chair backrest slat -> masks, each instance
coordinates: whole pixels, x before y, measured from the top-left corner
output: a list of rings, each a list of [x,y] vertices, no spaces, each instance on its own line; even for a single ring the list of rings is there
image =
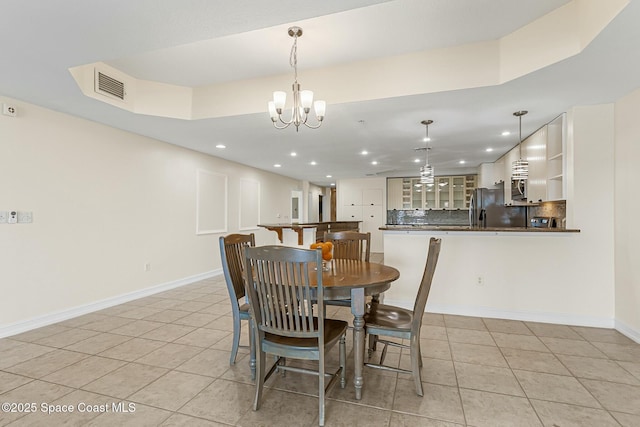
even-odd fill
[[[302,337],[320,337],[323,333],[323,302],[322,273],[321,268],[311,271],[317,265],[321,265],[322,255],[320,250],[309,250],[278,246],[265,246],[245,249],[246,276],[249,296],[256,324],[261,331],[285,336]],[[319,322],[314,322],[313,307],[317,295]],[[316,275],[317,289],[312,289],[311,273]]]
[[[440,252],[441,243],[441,239],[431,237],[429,244],[429,248],[427,258],[423,275],[414,305],[412,331],[418,331],[421,324],[432,282]]]
[[[244,256],[243,252],[245,247],[255,247],[255,236],[252,232],[251,234],[231,234],[227,236],[220,236],[219,241],[220,253],[224,275],[228,290],[231,298],[235,298],[236,301],[244,297],[246,293],[244,282],[245,278],[244,271]]]
[[[326,242],[330,241],[333,245],[333,259],[343,259],[360,260],[368,262],[370,258],[370,244],[371,236],[370,232],[365,233],[361,233],[353,231],[345,231],[341,232],[325,232],[324,237],[324,241]]]

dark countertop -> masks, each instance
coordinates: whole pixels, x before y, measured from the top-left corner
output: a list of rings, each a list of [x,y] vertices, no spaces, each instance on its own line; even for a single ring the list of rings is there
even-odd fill
[[[298,244],[303,245],[303,234],[305,230],[316,228],[316,240],[320,239],[321,240],[325,231],[331,231],[335,229],[339,231],[344,231],[352,229],[357,231],[359,228],[359,223],[363,221],[325,221],[321,222],[291,223],[258,224],[258,226],[277,233],[279,241],[283,244],[283,229],[289,229],[295,231],[298,235]],[[350,226],[345,224],[356,224]]]
[[[476,227],[457,225],[387,225],[379,228],[379,229],[385,231],[445,231],[468,232],[521,232],[544,233],[579,233],[580,229],[548,228],[535,228],[513,227]]]
[[[358,223],[363,221],[359,221],[353,220],[351,221],[334,221],[312,222],[281,223],[263,224],[258,224],[257,227],[274,228],[278,227],[283,228],[310,228],[314,226],[325,224],[333,224]]]

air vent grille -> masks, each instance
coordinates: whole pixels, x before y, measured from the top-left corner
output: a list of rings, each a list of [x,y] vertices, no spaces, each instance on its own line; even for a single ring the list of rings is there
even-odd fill
[[[125,93],[124,83],[106,75],[98,71],[98,91],[108,94],[124,101]]]

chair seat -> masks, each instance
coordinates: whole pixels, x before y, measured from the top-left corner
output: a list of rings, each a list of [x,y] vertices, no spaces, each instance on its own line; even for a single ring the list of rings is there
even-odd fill
[[[310,338],[288,337],[265,333],[265,339],[270,345],[287,347],[289,349],[293,348],[310,350],[318,347],[318,338]],[[336,343],[345,332],[348,326],[348,323],[344,321],[332,319],[325,319],[324,326],[324,337],[325,347],[331,347]],[[317,322],[317,318],[313,319]]]
[[[345,300],[324,300],[324,304],[327,305],[349,307],[351,306],[351,302],[350,298]]]
[[[366,327],[370,328],[387,329],[391,329],[397,331],[403,331],[410,332],[411,328],[411,323],[413,319],[413,311],[394,306],[379,304],[371,305],[371,309],[365,314],[364,318]]]

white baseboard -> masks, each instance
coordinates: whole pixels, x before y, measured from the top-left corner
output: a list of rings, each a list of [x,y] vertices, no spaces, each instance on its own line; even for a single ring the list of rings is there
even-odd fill
[[[515,320],[568,325],[608,328],[614,328],[614,319],[591,316],[583,316],[564,313],[524,312],[519,311],[501,310],[487,307],[443,305],[427,304],[426,312],[432,313],[458,315],[490,318]],[[385,299],[384,303],[409,309],[413,309],[413,302],[405,300],[395,300]]]
[[[615,329],[626,336],[638,343],[640,343],[640,330],[635,329],[629,325],[622,321],[616,318],[615,321]]]
[[[69,319],[131,301],[183,286],[202,280],[218,276],[222,274],[222,269],[217,269],[211,271],[195,275],[125,294],[116,296],[84,305],[36,317],[4,326],[0,326],[0,338],[7,337]]]

